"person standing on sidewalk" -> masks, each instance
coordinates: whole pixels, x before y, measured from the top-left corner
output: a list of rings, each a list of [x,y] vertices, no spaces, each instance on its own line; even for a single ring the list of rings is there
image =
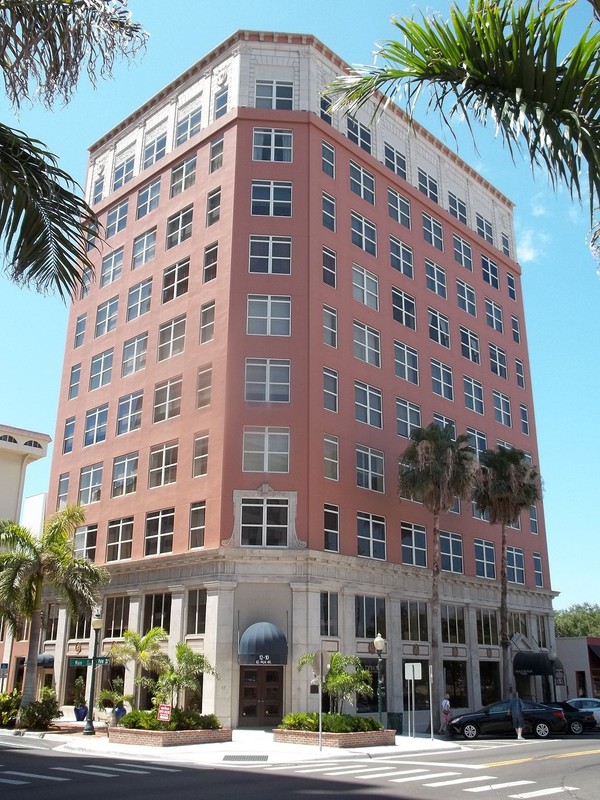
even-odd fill
[[[524,706],[523,702],[519,696],[518,692],[514,692],[510,701],[509,702],[508,712],[512,717],[512,723],[517,735],[517,740],[523,740],[522,732],[524,724],[523,710]]]
[[[451,716],[451,708],[450,703],[449,694],[445,694],[444,698],[441,704],[441,725],[439,731],[440,734],[447,734],[447,726]]]

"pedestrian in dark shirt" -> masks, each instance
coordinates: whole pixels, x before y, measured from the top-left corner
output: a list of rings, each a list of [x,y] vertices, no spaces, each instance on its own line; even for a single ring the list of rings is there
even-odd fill
[[[517,735],[517,740],[523,740],[522,732],[524,724],[523,710],[524,706],[523,702],[519,696],[518,692],[514,692],[510,701],[509,702],[508,712],[512,717],[512,723]]]

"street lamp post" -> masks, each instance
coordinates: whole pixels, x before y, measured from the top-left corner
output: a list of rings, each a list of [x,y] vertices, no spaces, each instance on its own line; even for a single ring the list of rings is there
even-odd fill
[[[382,653],[386,643],[384,639],[379,632],[374,640],[373,644],[377,654],[378,659],[377,664],[377,674],[378,678],[377,689],[378,711],[379,722],[383,724],[382,720],[383,704],[383,684],[382,661]]]
[[[103,625],[103,621],[99,613],[96,613],[91,622],[91,626],[94,632],[93,652],[91,660],[91,669],[90,688],[88,702],[88,710],[85,725],[83,731],[83,735],[95,735],[95,731],[93,723],[93,709],[95,690],[95,675],[97,654],[100,632]]]

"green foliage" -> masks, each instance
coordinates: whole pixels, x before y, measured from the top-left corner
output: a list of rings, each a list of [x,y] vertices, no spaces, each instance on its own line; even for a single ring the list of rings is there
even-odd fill
[[[329,669],[323,680],[323,692],[329,696],[332,710],[339,714],[342,710],[344,701],[351,701],[356,694],[361,697],[373,697],[373,691],[370,671],[364,668],[358,656],[345,656],[340,653],[334,652],[329,655]],[[297,662],[298,671],[307,664],[312,664],[314,655],[310,653],[301,655]]]
[[[325,732],[344,733],[365,731],[382,730],[383,726],[377,719],[370,717],[361,717],[335,713],[322,714],[322,730]],[[279,726],[279,729],[309,731],[318,731],[319,716],[317,712],[291,713],[286,715]]]
[[[96,700],[98,710],[104,710],[108,708],[116,709],[117,707],[126,704],[133,705],[134,701],[133,695],[124,693],[124,681],[122,677],[117,677],[112,680],[109,688],[101,689],[98,693]]]
[[[74,707],[80,707],[85,705],[85,691],[86,687],[85,678],[81,675],[74,680],[73,689]]]
[[[556,636],[561,637],[594,636],[600,636],[600,605],[587,603],[574,604],[563,610],[558,610],[555,615],[555,626]]]
[[[0,693],[0,727],[5,728],[14,728],[16,723],[17,716],[21,701],[21,693],[15,689],[11,692]]]
[[[174,661],[168,660],[166,667],[157,680],[154,701],[168,703],[174,706],[178,705],[183,691],[188,690],[195,691],[200,688],[200,676],[205,673],[216,675],[215,670],[203,654],[194,652],[186,642],[179,642],[176,646]]]
[[[541,483],[537,469],[530,464],[524,451],[514,448],[499,447],[495,450],[485,450],[480,457],[480,465],[477,471],[474,488],[473,499],[479,510],[489,515],[490,524],[510,525],[523,509],[529,508],[541,498]]]
[[[44,687],[41,699],[33,702],[22,708],[19,714],[19,727],[37,730],[47,730],[50,726],[52,721],[63,716],[62,712],[54,691]]]
[[[155,709],[147,711],[134,710],[123,716],[119,726],[130,729],[173,731],[182,730],[219,730],[222,726],[218,718],[212,714],[204,715],[192,710],[185,711],[172,707],[170,722],[159,721]]]

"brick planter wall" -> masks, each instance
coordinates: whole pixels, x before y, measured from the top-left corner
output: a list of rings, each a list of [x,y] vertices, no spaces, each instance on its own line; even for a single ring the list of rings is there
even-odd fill
[[[193,730],[171,731],[150,731],[135,729],[129,729],[121,727],[110,727],[108,731],[109,741],[119,744],[127,744],[158,747],[166,747],[197,744],[228,742],[232,741],[232,731],[229,727],[216,730]]]
[[[334,733],[326,732],[322,733],[322,742],[324,746],[343,748],[386,746],[395,746],[395,740],[396,730],[389,730],[364,731],[348,733]],[[273,729],[273,742],[292,744],[319,745],[319,732]]]

